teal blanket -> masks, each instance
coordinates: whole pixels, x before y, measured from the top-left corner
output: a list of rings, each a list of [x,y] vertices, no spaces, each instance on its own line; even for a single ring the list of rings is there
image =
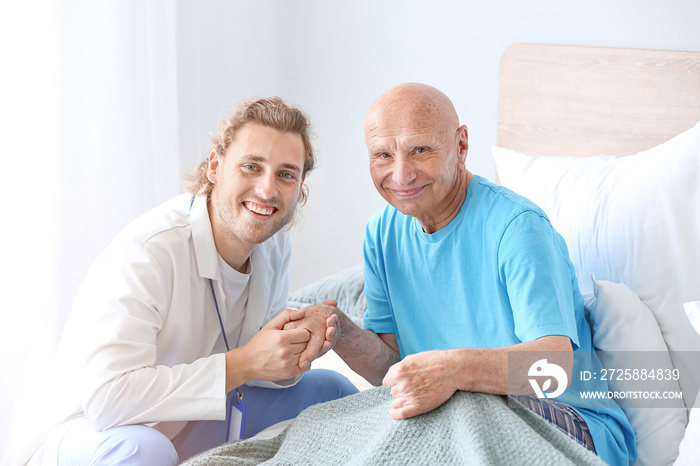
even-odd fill
[[[402,465],[605,465],[598,457],[527,409],[505,397],[471,392],[458,392],[445,404],[432,412],[406,420],[393,420],[388,413],[392,398],[388,387],[379,387],[342,399],[313,406],[302,412],[286,430],[274,438],[261,440],[256,439],[227,443],[192,458],[183,464],[190,466],[221,465]]]

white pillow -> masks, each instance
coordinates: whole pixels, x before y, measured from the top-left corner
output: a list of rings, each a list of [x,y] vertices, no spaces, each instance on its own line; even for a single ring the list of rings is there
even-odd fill
[[[700,455],[700,406],[697,406],[691,410],[688,424],[686,428],[685,434],[680,444],[678,457],[674,465],[677,466],[697,466]],[[700,400],[700,392],[696,398],[696,400]]]
[[[689,420],[682,440],[679,447],[679,454],[674,466],[692,466],[697,465],[700,454],[700,392],[698,392],[695,401],[695,405],[690,411]],[[700,334],[700,301],[685,303],[684,307],[696,331]]]
[[[647,364],[649,369],[673,370],[673,365],[656,320],[649,309],[630,288],[623,284],[594,280],[594,291],[596,299],[589,306],[589,318],[593,331],[594,346],[604,352],[600,354],[604,367],[610,369],[637,367]],[[617,400],[627,416],[635,432],[637,445],[637,459],[633,466],[670,465],[676,458],[687,420],[687,411],[682,399],[666,401],[663,408],[651,407],[640,407],[639,400],[622,398]],[[635,382],[612,379],[609,383],[609,388],[614,391],[627,391],[644,388],[680,392],[679,382],[673,380],[660,384],[653,382],[639,382],[637,387],[630,386]]]
[[[694,301],[692,302],[684,303],[684,307],[686,315],[691,323],[695,331],[700,334],[700,301]]]
[[[693,326],[683,309],[683,304],[676,307],[660,308],[650,308],[660,328],[667,346],[671,352],[671,357],[675,368],[680,369],[680,382],[686,405],[690,410],[693,406],[695,396],[700,389],[700,335],[695,331]]]
[[[592,274],[601,279],[627,284],[653,312],[675,364],[684,365],[676,356],[678,351],[700,351],[700,336],[693,332],[682,305],[700,296],[700,167],[700,122],[693,128],[657,147],[625,157],[600,156],[596,157],[533,157],[498,147],[493,148],[499,179],[503,185],[528,198],[543,208],[554,226],[566,240],[583,295],[593,292]],[[681,383],[684,393],[697,393],[698,381],[689,371],[682,370]]]

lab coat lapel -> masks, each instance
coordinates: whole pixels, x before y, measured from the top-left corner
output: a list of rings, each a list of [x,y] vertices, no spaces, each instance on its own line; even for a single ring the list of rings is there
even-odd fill
[[[268,310],[270,295],[270,289],[273,277],[275,272],[270,264],[269,255],[270,244],[265,242],[257,245],[251,254],[252,271],[249,286],[249,294],[241,333],[238,344],[239,347],[247,343],[260,329],[263,324]]]
[[[218,262],[218,254],[215,244],[211,224],[208,213],[206,196],[196,196],[192,203],[190,210],[192,239],[196,257],[199,274],[202,278],[220,281],[220,274]]]
[[[197,262],[198,271],[201,278],[205,283],[207,299],[211,299],[210,307],[206,308],[207,317],[211,322],[209,335],[210,341],[203,344],[210,354],[215,347],[217,341],[221,334],[221,327],[217,317],[216,306],[218,305],[224,319],[226,315],[226,297],[223,290],[218,260],[219,256],[215,244],[211,224],[208,213],[206,196],[196,196],[192,202],[190,209],[190,220],[193,245]],[[209,292],[209,280],[211,280],[216,294],[216,302]]]

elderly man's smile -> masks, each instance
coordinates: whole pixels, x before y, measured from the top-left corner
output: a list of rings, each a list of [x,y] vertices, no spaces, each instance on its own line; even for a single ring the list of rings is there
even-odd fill
[[[409,189],[390,189],[388,190],[398,197],[403,198],[409,198],[414,197],[422,193],[426,185],[421,186]]]

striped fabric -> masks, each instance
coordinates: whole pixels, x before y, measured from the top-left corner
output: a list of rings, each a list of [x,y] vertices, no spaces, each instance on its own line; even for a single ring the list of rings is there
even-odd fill
[[[574,409],[550,399],[539,399],[534,394],[525,396],[511,396],[511,398],[523,405],[553,425],[592,452],[596,452],[590,432],[585,422]]]

